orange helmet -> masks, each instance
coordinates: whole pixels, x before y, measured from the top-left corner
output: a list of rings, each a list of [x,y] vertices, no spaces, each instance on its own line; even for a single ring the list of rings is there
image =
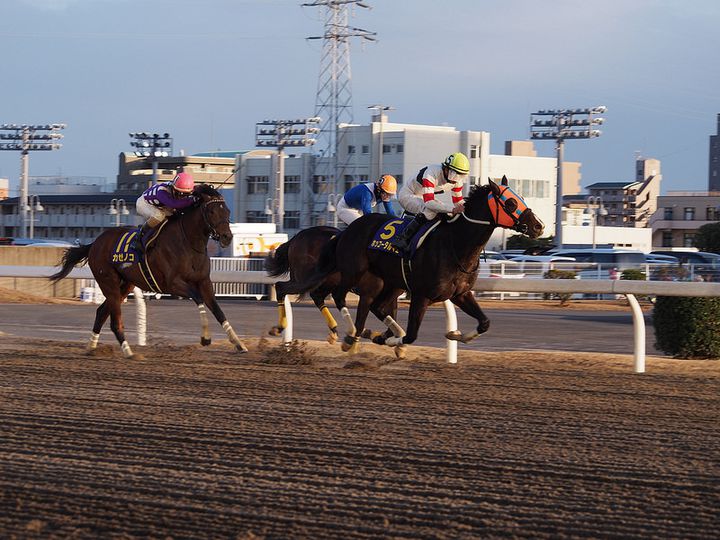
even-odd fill
[[[381,190],[390,195],[395,195],[397,191],[397,182],[395,178],[391,175],[386,174],[380,177],[380,178],[376,183],[377,188],[381,189]]]
[[[177,174],[172,183],[175,190],[184,193],[192,193],[194,186],[194,181],[192,177],[189,173],[182,172]]]

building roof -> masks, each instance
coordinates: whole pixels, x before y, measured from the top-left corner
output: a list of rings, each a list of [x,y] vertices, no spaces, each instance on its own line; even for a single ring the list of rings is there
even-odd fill
[[[629,182],[598,182],[590,185],[585,188],[588,190],[611,189],[630,189],[633,185],[640,184],[640,182],[633,181]]]

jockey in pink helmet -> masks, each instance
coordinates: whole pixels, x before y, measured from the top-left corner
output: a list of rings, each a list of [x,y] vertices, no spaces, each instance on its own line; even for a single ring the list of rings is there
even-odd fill
[[[197,200],[191,196],[195,186],[192,176],[188,173],[179,172],[172,181],[160,183],[153,185],[143,192],[136,202],[137,214],[147,219],[141,230],[136,237],[134,246],[138,251],[142,251],[154,233],[156,228],[170,216],[177,211],[191,206]]]

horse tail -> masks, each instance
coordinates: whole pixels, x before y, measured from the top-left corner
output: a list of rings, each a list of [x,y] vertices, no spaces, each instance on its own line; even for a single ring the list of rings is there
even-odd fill
[[[53,282],[56,282],[66,277],[76,265],[83,265],[87,263],[88,256],[93,243],[91,243],[66,249],[60,263],[62,267],[59,271],[48,278]]]
[[[282,244],[265,257],[264,268],[267,274],[271,277],[278,277],[288,272],[290,267],[289,254],[290,241],[289,241]]]
[[[332,237],[323,247],[318,259],[318,262],[314,271],[306,280],[293,287],[293,294],[301,294],[301,298],[307,293],[311,292],[322,284],[325,279],[331,274],[337,270],[336,253],[337,242],[340,236],[339,234]]]

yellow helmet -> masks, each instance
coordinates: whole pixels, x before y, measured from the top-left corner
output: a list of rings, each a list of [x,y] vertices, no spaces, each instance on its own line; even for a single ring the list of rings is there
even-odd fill
[[[386,174],[380,177],[380,178],[376,183],[377,187],[390,195],[395,195],[397,191],[397,182],[395,178],[391,175]]]
[[[468,158],[462,153],[458,152],[452,154],[445,159],[443,166],[447,167],[455,171],[460,174],[464,175],[469,173],[470,167]]]

